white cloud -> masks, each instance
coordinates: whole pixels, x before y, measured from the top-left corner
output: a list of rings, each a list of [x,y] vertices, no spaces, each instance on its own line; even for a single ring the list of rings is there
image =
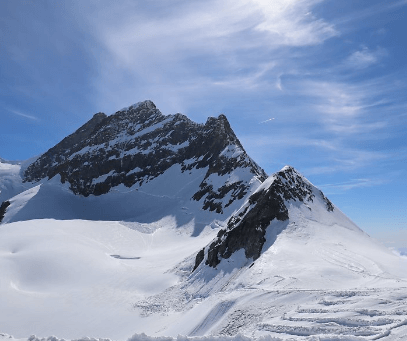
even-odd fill
[[[385,49],[379,48],[374,51],[369,50],[366,46],[362,49],[354,52],[346,59],[345,64],[346,67],[358,69],[363,69],[371,66],[378,63],[385,57],[387,53]]]
[[[372,187],[376,186],[381,185],[387,182],[386,180],[380,179],[360,178],[362,179],[352,179],[348,181],[340,183],[327,184],[319,185],[317,186],[327,192],[331,191],[333,189],[341,190],[342,191],[346,191],[351,190],[357,188],[361,188]]]
[[[95,49],[95,56],[100,64],[100,71],[94,81],[95,87],[101,95],[97,100],[109,107],[122,105],[141,98],[160,97],[157,93],[161,91],[163,99],[159,105],[168,106],[169,110],[185,110],[187,103],[210,93],[219,93],[221,87],[223,91],[234,91],[236,88],[254,90],[260,86],[264,88],[263,76],[268,74],[272,68],[277,66],[281,69],[272,76],[278,81],[270,86],[275,90],[282,90],[280,76],[288,59],[286,49],[316,45],[338,34],[333,26],[312,14],[312,7],[323,0],[281,0],[265,1],[261,0],[189,1],[179,0],[176,6],[165,1],[157,0],[146,6],[139,6],[131,1],[123,1],[120,5],[103,2],[87,11],[81,6],[77,6],[75,15],[81,15],[102,48]],[[268,51],[273,51],[273,58],[267,58]]]
[[[290,0],[252,0],[261,10],[264,16],[264,21],[258,24],[256,28],[261,31],[265,31],[270,33],[275,44],[279,44],[293,46],[303,46],[320,44],[327,39],[339,35],[339,32],[330,24],[322,20],[315,17],[312,13],[312,7],[316,4],[322,2],[322,0],[310,0],[306,1]]]
[[[332,25],[312,15],[311,9],[316,4],[323,1],[309,0],[266,0],[226,0],[222,2],[211,0],[204,2],[191,1],[178,4],[177,11],[172,10],[170,4],[157,8],[157,13],[142,12],[131,6],[121,8],[119,13],[112,11],[110,6],[99,8],[98,16],[93,16],[91,24],[99,28],[95,32],[106,46],[119,60],[133,65],[134,55],[164,52],[163,59],[176,57],[180,58],[185,51],[204,53],[210,52],[215,54],[221,52],[244,49],[258,45],[268,47],[285,45],[292,46],[302,46],[318,44],[338,34]],[[272,36],[251,36],[255,39],[233,39],[234,35],[245,34],[252,30],[266,32]]]
[[[388,96],[394,86],[390,86],[387,79],[375,79],[363,82],[353,83],[324,79],[305,79],[298,80],[291,91],[307,98],[308,110],[313,112],[313,119],[323,124],[326,130],[344,136],[352,135],[382,130],[388,126],[389,122],[392,118],[374,114],[380,113],[382,105],[390,106],[391,100]]]

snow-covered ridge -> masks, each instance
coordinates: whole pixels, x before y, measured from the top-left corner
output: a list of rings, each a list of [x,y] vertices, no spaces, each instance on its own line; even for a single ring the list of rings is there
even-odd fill
[[[91,194],[98,195],[106,193],[111,188],[121,183],[129,187],[144,180],[147,175],[151,178],[157,177],[176,163],[183,164],[183,171],[211,166],[218,172],[223,173],[230,171],[224,167],[226,160],[236,160],[228,163],[228,168],[233,163],[248,168],[255,175],[265,177],[264,172],[247,156],[224,115],[214,118],[209,118],[205,124],[197,124],[180,114],[164,116],[150,100],[129,107],[110,116],[96,115],[86,124],[40,157],[25,171],[25,182],[38,181],[46,177],[51,178],[60,173],[62,182],[69,181],[72,192],[86,196]],[[113,171],[109,182],[96,184],[91,181]],[[229,146],[240,149],[239,153],[228,155],[225,150]],[[183,162],[192,159],[198,160],[185,166]],[[140,172],[132,171],[137,167],[144,170]],[[218,158],[221,165],[216,165]]]
[[[225,116],[211,117],[203,124],[197,124],[181,114],[163,115],[151,101],[144,101],[131,106],[110,116],[100,113],[94,115],[91,120],[39,157],[25,169],[23,177],[24,185],[29,188],[40,183],[45,185],[32,200],[39,200],[51,180],[58,178],[65,191],[67,186],[73,194],[86,197],[104,195],[113,191],[123,191],[123,186],[129,190],[152,194],[148,188],[156,188],[161,183],[162,189],[154,194],[176,199],[182,189],[188,184],[188,193],[183,189],[184,196],[180,200],[195,200],[203,210],[219,215],[229,215],[239,208],[247,196],[256,189],[267,176],[263,170],[248,156]],[[18,216],[29,218],[50,218],[56,216],[51,212],[45,213],[41,207],[42,214],[34,211],[30,214],[25,214],[26,209],[22,209]],[[69,217],[90,219],[88,215],[72,213]],[[17,217],[13,219],[10,215],[5,221],[16,221]],[[18,203],[12,200],[9,210]],[[157,207],[150,207],[150,212],[156,211]],[[59,185],[54,180],[53,189]],[[167,186],[170,183],[179,186]]]
[[[197,254],[195,262],[194,271],[203,262],[207,266],[216,267],[221,261],[221,259],[228,259],[237,251],[244,249],[246,258],[255,260],[259,258],[266,240],[265,236],[267,231],[273,220],[284,221],[289,219],[289,211],[291,205],[302,205],[306,207],[311,211],[315,208],[318,210],[325,209],[328,213],[334,211],[334,206],[324,195],[321,191],[316,188],[304,177],[292,167],[286,166],[280,171],[274,174],[264,181],[248,199],[246,203],[232,216],[228,222],[226,229],[219,232],[217,238],[209,245]]]

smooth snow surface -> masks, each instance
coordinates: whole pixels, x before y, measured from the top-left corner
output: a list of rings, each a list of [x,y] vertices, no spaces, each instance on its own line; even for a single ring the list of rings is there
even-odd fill
[[[176,227],[173,217],[168,217],[152,225],[132,223],[109,222],[38,220],[5,224],[0,227],[0,314],[1,328],[19,338],[33,334],[40,335],[58,335],[65,338],[76,338],[86,335],[124,339],[138,331],[154,331],[157,326],[157,318],[141,318],[134,307],[134,303],[150,295],[159,293],[179,282],[178,276],[169,271],[185,258],[204,245],[211,239],[211,235],[204,232],[198,237],[191,237],[192,230],[189,225]]]

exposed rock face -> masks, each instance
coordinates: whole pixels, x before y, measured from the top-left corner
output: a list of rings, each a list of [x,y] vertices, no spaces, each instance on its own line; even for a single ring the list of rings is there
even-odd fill
[[[333,211],[334,207],[330,201],[324,196],[322,192],[313,187],[307,180],[291,167],[285,167],[279,172],[270,177],[249,199],[237,215],[231,217],[227,225],[226,229],[219,231],[216,239],[207,248],[207,255],[205,264],[215,268],[220,262],[222,258],[227,259],[235,252],[241,249],[245,249],[245,256],[254,260],[260,257],[263,246],[266,240],[265,237],[266,231],[273,219],[284,221],[289,219],[287,204],[290,201],[296,201],[304,203],[313,201],[316,194],[322,198],[326,205],[327,211]],[[200,251],[196,257],[194,271],[198,266],[205,259],[205,249]]]
[[[0,206],[0,223],[1,223],[5,215],[7,209],[10,205],[10,202],[8,201],[4,201]]]
[[[230,173],[239,168],[243,168],[262,182],[267,178],[265,173],[246,153],[231,128],[225,116],[221,115],[217,118],[209,118],[205,124],[197,124],[180,114],[164,116],[150,100],[133,105],[108,117],[102,113],[97,114],[87,123],[48,151],[26,169],[24,181],[35,182],[47,177],[52,178],[59,173],[62,183],[69,182],[72,192],[85,196],[106,194],[113,187],[123,183],[127,188],[137,184],[141,185],[159,176],[175,164],[179,164],[183,173],[193,169],[207,168],[206,174],[192,199],[201,201],[205,210],[220,212],[237,199],[242,199],[247,193],[250,179],[227,182],[218,187],[212,183],[212,175],[221,176]],[[228,202],[221,201],[227,196]]]

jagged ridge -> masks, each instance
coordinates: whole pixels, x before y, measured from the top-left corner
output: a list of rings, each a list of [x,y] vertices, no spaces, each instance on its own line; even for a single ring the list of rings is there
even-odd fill
[[[211,174],[222,176],[238,168],[246,168],[262,182],[266,179],[266,174],[246,153],[230,126],[226,117],[222,115],[216,118],[209,118],[205,124],[197,124],[181,114],[164,116],[151,101],[144,101],[117,112],[110,116],[98,112],[90,121],[45,153],[26,169],[23,180],[31,182],[60,175],[62,183],[69,182],[72,192],[85,196],[106,194],[112,187],[122,184],[128,187],[150,181],[164,172],[175,164],[180,164],[182,172],[208,167],[207,172],[193,199],[197,201],[203,200],[203,209],[220,212],[237,199],[242,199],[247,193],[249,187],[247,182],[241,180],[225,184],[217,189],[211,182]],[[221,199],[230,193],[230,200],[224,204]]]
[[[307,180],[292,167],[286,166],[280,171],[273,175],[262,184],[254,194],[249,197],[248,201],[237,214],[231,217],[227,224],[227,228],[219,231],[217,237],[207,248],[202,250],[197,254],[193,271],[198,267],[205,258],[205,251],[207,256],[205,264],[215,268],[220,263],[221,259],[227,259],[235,252],[241,249],[245,249],[245,256],[254,260],[260,257],[264,243],[266,231],[270,224],[275,219],[284,221],[289,219],[287,204],[288,201],[310,202],[314,200],[316,191],[319,194],[325,203],[327,211],[333,211],[335,206],[318,190]]]

